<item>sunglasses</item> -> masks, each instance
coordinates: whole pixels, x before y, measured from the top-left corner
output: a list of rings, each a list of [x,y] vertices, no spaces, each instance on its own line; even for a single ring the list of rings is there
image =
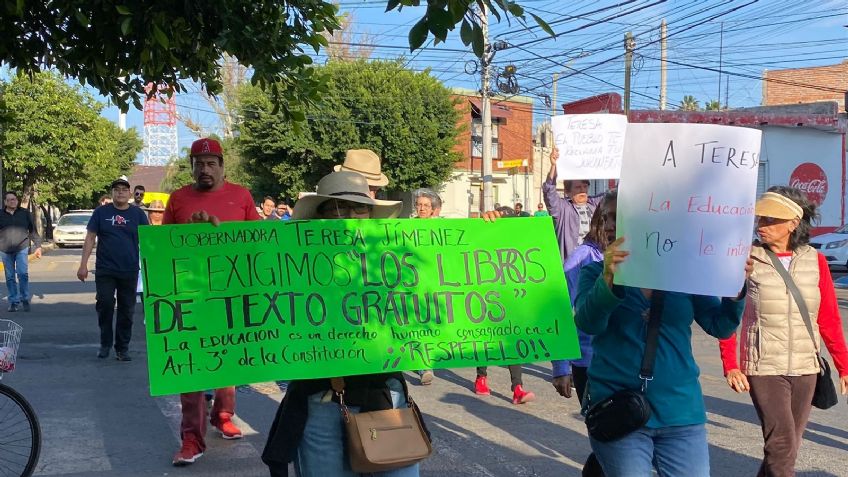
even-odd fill
[[[772,217],[762,216],[757,216],[757,222],[760,224],[773,225],[790,221],[791,219],[784,219]]]
[[[364,214],[369,212],[373,209],[371,205],[344,201],[340,202],[335,200],[331,200],[320,205],[317,210],[322,215],[335,213],[339,217],[349,216],[352,211],[357,214]]]

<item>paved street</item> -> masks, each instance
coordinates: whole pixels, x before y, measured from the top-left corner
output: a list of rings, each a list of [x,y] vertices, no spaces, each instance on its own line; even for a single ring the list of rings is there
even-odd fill
[[[150,398],[147,389],[145,347],[141,325],[136,327],[131,349],[132,363],[97,359],[98,333],[94,311],[94,284],[75,280],[80,250],[56,250],[31,265],[33,312],[2,315],[22,323],[24,332],[17,370],[2,381],[21,391],[36,408],[45,437],[37,476],[259,476],[268,474],[259,459],[272,418],[282,396],[275,385],[255,385],[238,390],[238,423],[247,434],[245,440],[224,441],[210,431],[208,453],[193,466],[178,469],[171,466],[171,457],[178,448],[179,400],[175,397]],[[439,371],[433,386],[410,388],[425,414],[435,440],[435,454],[423,466],[422,476],[576,476],[590,449],[575,400],[561,399],[547,381],[549,363],[540,363],[526,367],[526,387],[538,394],[537,402],[518,407],[511,404],[507,369],[492,368],[489,373],[494,395],[482,398],[471,393],[474,369]],[[754,476],[760,461],[762,441],[757,419],[748,396],[732,393],[724,383],[715,341],[698,332],[695,340],[708,414],[713,476]],[[848,446],[848,407],[843,396],[838,407],[827,411],[814,410],[798,462],[799,476],[846,476],[845,459]],[[848,307],[848,294],[841,291],[842,305]],[[140,308],[136,323],[141,324]]]

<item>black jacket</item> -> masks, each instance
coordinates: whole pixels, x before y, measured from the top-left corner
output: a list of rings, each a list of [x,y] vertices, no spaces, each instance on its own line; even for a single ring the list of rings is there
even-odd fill
[[[8,213],[4,207],[0,212],[0,251],[10,254],[17,253],[29,247],[31,240],[33,243],[33,248],[39,248],[41,245],[41,240],[36,230],[32,216],[28,210],[18,207],[12,214]]]

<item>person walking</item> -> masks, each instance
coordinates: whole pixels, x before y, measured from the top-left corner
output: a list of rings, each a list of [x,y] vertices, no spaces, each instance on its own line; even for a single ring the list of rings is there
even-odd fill
[[[8,295],[8,312],[15,312],[22,308],[24,312],[29,312],[31,308],[31,295],[29,289],[28,258],[31,242],[34,258],[40,258],[42,254],[41,241],[29,211],[20,207],[19,197],[15,192],[7,191],[4,196],[4,205],[3,210],[0,214],[0,257],[3,263]]]
[[[617,266],[627,259],[628,252],[618,249],[626,238],[620,237],[605,249],[603,262],[590,263],[580,270],[575,319],[578,329],[593,336],[594,353],[588,371],[589,376],[583,408],[587,409],[621,390],[642,388],[651,409],[651,416],[645,426],[617,440],[602,442],[590,436],[591,447],[607,477],[649,477],[654,467],[660,477],[706,477],[710,476],[705,412],[699,379],[699,370],[694,359],[691,342],[693,321],[713,337],[724,338],[730,336],[739,324],[744,306],[744,288],[736,298],[721,298],[638,288],[613,284]],[[648,382],[640,379],[641,361],[645,350],[647,322],[652,307],[659,317],[659,329],[653,369],[653,379]],[[605,220],[608,238],[615,237],[616,206],[605,209]],[[752,266],[749,259],[744,273],[750,273]]]
[[[87,231],[77,276],[83,283],[89,275],[88,260],[97,244],[97,252],[95,265],[96,309],[100,331],[100,347],[97,358],[106,358],[114,344],[117,361],[132,361],[128,351],[131,338],[139,264],[138,226],[148,225],[148,220],[142,209],[130,204],[130,183],[123,176],[111,183],[112,203],[95,208],[87,225]],[[117,313],[115,306],[117,297]]]
[[[347,462],[343,424],[338,395],[334,391],[329,378],[292,381],[274,419],[262,456],[263,462],[268,466],[272,477],[288,476],[288,463],[293,462],[297,477],[353,477],[359,475],[352,472]],[[293,219],[364,219],[397,217],[401,210],[402,202],[377,200],[370,197],[368,181],[361,174],[341,170],[325,176],[319,181],[316,194],[304,197],[295,204]],[[355,413],[361,410],[374,411],[404,407],[409,400],[404,375],[400,371],[376,374],[344,377],[344,403]],[[366,475],[370,477],[417,477],[420,473],[418,463],[404,467]]]
[[[522,365],[508,365],[507,367],[510,375],[511,387],[513,394],[512,403],[516,405],[528,403],[534,401],[536,397],[532,391],[528,391],[524,389]],[[488,384],[488,366],[477,366],[474,387],[475,395],[487,396],[491,395],[491,390]],[[505,218],[512,217],[520,217],[517,209],[504,206],[495,209],[499,217]]]
[[[757,475],[761,477],[786,477],[795,475],[795,463],[812,405],[812,399],[820,367],[818,356],[821,348],[820,341],[824,341],[838,371],[841,393],[848,394],[848,354],[834,287],[826,257],[809,245],[809,236],[817,208],[799,189],[783,186],[773,186],[755,204],[758,240],[752,246],[753,271],[748,280],[747,304],[741,327],[741,367],[737,358],[737,339],[735,334],[719,344],[727,383],[736,393],[749,391],[760,421],[764,440],[764,457]],[[790,287],[776,267],[783,267],[797,288],[806,306],[806,313],[798,306]]]
[[[602,261],[605,248],[615,237],[608,237],[605,219],[611,209],[617,206],[617,189],[607,192],[594,212],[590,225],[590,229],[581,245],[576,248],[568,257],[565,264],[565,272],[572,308],[574,308],[578,288],[580,271],[588,264]],[[591,341],[591,336],[577,329],[581,354],[581,358],[574,360],[561,360],[552,362],[552,384],[559,394],[570,399],[572,385],[576,390],[579,403],[583,402],[588,375],[587,374],[593,351]]]
[[[420,219],[438,218],[440,214],[442,203],[441,197],[434,191],[430,189],[422,188],[413,192],[413,200],[415,205],[416,217]],[[430,385],[435,377],[433,369],[415,371],[419,376],[419,383],[422,385]]]
[[[249,191],[242,187],[224,180],[224,155],[220,143],[214,139],[203,138],[193,141],[190,152],[191,169],[194,183],[183,187],[172,193],[165,208],[163,224],[182,224],[200,222],[210,222],[215,225],[222,221],[244,221],[261,220]],[[180,394],[182,414],[180,429],[182,444],[172,461],[174,466],[184,466],[194,463],[206,451],[205,437],[206,431],[207,406],[202,391]],[[240,439],[243,432],[231,421],[235,411],[235,387],[227,387],[215,390],[210,422],[221,434],[224,439]]]

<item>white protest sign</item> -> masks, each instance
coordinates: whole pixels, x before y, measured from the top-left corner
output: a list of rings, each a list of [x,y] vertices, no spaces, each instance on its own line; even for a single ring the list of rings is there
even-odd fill
[[[615,114],[577,114],[556,116],[552,118],[552,128],[554,143],[558,149],[557,174],[558,180],[582,179],[614,179],[619,177],[627,123],[627,116]]]
[[[622,248],[631,254],[617,269],[614,280],[618,284],[645,288],[714,296],[737,296],[744,282],[744,269],[753,237],[754,208],[762,131],[741,127],[695,124],[630,124],[627,133],[617,205],[617,235],[626,237]]]

